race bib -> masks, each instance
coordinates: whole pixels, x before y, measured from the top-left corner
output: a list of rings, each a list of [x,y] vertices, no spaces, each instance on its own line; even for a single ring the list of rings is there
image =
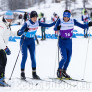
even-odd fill
[[[26,37],[31,38],[35,37],[36,31],[32,31],[34,32],[27,32],[24,34]]]
[[[64,38],[68,38],[72,37],[73,33],[73,29],[68,29],[70,30],[60,30],[60,36]]]

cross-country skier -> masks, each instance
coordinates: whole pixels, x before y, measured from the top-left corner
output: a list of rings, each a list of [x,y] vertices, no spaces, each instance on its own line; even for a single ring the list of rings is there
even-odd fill
[[[21,69],[21,79],[26,79],[25,74],[25,65],[27,58],[28,54],[27,56],[27,50],[28,48],[30,53],[32,64],[32,75],[34,79],[39,79],[41,78],[37,75],[36,70],[36,65],[35,50],[35,42],[34,38],[36,33],[39,26],[47,27],[51,27],[51,26],[55,25],[55,22],[54,22],[50,24],[40,23],[42,22],[38,21],[37,20],[38,15],[36,11],[32,11],[30,14],[30,20],[29,20],[26,22],[24,24],[20,30],[19,30],[18,34],[19,36],[22,35],[20,42],[20,46],[22,46],[22,50],[21,48],[22,54]],[[26,30],[28,32],[23,32]]]
[[[65,10],[63,14],[63,18],[62,19],[58,19],[57,24],[56,22],[54,30],[59,30],[59,44],[58,42],[60,50],[62,58],[59,64],[59,66],[57,72],[57,77],[60,78],[64,77],[67,78],[71,78],[66,72],[67,69],[69,65],[71,59],[72,53],[72,37],[73,33],[74,25],[77,26],[78,26],[84,29],[90,27],[88,26],[92,26],[92,22],[90,22],[87,24],[81,24],[76,20],[71,18],[71,14],[69,10]]]
[[[13,36],[17,36],[17,32],[11,31],[10,25],[12,21],[14,16],[13,17],[13,12],[11,11],[7,11],[4,16],[3,19],[2,23],[1,21],[0,24],[0,85],[3,86],[4,86],[2,82],[5,82],[4,78],[5,80],[4,76],[5,78],[5,69],[7,61],[7,55],[10,55],[11,53],[11,52],[7,45],[9,37],[13,35]]]
[[[88,12],[85,10],[84,13],[84,15],[82,15],[82,21],[85,23],[83,24],[88,24],[88,22],[90,19]],[[88,28],[85,28],[84,31],[84,36],[85,38],[88,37]]]

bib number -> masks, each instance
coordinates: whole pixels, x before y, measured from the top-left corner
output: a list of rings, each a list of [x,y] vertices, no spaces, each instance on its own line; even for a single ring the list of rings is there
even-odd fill
[[[34,37],[36,35],[34,34],[30,34],[30,37]]]
[[[70,33],[65,33],[66,37],[70,36]]]

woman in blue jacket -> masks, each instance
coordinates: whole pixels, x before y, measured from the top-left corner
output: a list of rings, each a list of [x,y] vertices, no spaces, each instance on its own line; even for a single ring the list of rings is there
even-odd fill
[[[92,22],[90,22],[87,24],[81,24],[78,22],[77,21],[77,20],[70,18],[71,16],[71,14],[69,10],[65,10],[63,14],[63,18],[62,19],[58,19],[57,24],[56,22],[55,26],[54,30],[56,31],[59,30],[59,44],[58,42],[60,50],[62,58],[59,64],[59,67],[57,71],[57,77],[60,78],[64,77],[67,78],[71,78],[66,72],[67,69],[71,59],[72,53],[72,37],[73,33],[74,25],[77,26],[78,26],[84,29],[90,27],[88,26],[92,26]]]
[[[36,11],[32,11],[30,15],[30,20],[27,21],[27,23],[26,21],[22,27],[18,32],[19,37],[21,34],[22,36],[20,42],[20,46],[22,46],[21,53],[22,51],[22,55],[21,68],[21,79],[26,79],[25,74],[25,65],[27,57],[27,49],[29,49],[31,59],[32,63],[32,75],[34,79],[40,79],[40,78],[36,73],[36,65],[35,50],[35,42],[34,38],[36,33],[39,26],[46,27],[50,27],[56,24],[54,23],[56,22],[54,22],[50,24],[40,23],[42,22],[38,21],[37,20],[38,15]]]

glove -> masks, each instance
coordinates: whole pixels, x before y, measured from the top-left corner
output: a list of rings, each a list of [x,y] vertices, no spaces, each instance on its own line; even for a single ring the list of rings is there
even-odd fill
[[[18,30],[17,33],[18,37],[19,36],[23,35],[19,32],[21,30]]]
[[[92,26],[92,21],[88,23],[89,28],[91,26]]]
[[[4,50],[7,55],[10,55],[11,53],[11,52],[7,46]]]
[[[18,30],[17,32],[17,35],[20,36],[25,32],[28,32],[29,28],[27,28],[23,31]]]
[[[27,28],[23,31],[25,32],[28,32],[29,28]]]
[[[60,30],[61,26],[60,24],[57,28],[57,30]]]

